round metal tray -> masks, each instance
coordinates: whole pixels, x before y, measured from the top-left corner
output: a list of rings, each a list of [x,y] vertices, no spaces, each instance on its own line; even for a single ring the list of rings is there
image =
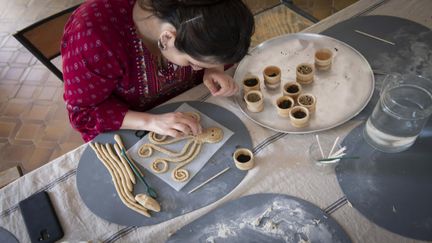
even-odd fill
[[[372,70],[366,59],[357,51],[345,43],[324,35],[305,33],[296,33],[282,36],[263,42],[252,50],[239,64],[235,73],[234,78],[242,88],[242,80],[249,75],[255,75],[261,79],[261,90],[264,96],[264,111],[257,113],[253,113],[247,110],[242,91],[235,98],[236,102],[247,117],[260,125],[276,131],[297,134],[316,132],[330,129],[342,124],[357,115],[368,103],[373,93],[374,87],[374,78]],[[285,83],[296,81],[296,66],[301,63],[314,63],[314,53],[321,48],[330,48],[333,52],[333,63],[331,69],[327,71],[315,70],[314,80],[313,84],[303,85],[303,93],[311,93],[317,97],[316,111],[312,115],[308,126],[301,128],[292,127],[288,118],[279,117],[276,110],[275,101],[282,93],[282,88]],[[275,65],[281,68],[281,84],[279,88],[274,90],[268,89],[264,86],[262,71],[268,65]]]

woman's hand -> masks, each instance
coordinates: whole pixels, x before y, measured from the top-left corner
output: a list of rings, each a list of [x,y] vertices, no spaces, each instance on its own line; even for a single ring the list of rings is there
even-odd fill
[[[149,130],[161,135],[167,135],[173,137],[179,137],[192,134],[195,135],[201,133],[201,127],[199,122],[192,117],[185,114],[181,112],[173,112],[157,115],[152,115],[149,124]]]
[[[222,66],[218,68],[213,68],[205,69],[204,74],[203,81],[206,86],[210,91],[213,96],[231,96],[238,92],[239,88],[235,81],[234,82],[233,78],[226,74],[223,70],[223,66]]]
[[[194,135],[200,134],[202,130],[200,123],[191,116],[181,112],[175,112],[160,114],[154,114],[139,112],[132,111],[128,111],[124,119],[121,129],[125,129],[144,130],[151,131],[161,135],[167,135],[173,137],[180,137],[193,134]]]

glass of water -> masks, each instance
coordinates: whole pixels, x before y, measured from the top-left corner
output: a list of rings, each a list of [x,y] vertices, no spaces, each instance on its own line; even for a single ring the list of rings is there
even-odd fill
[[[432,81],[416,75],[411,75],[391,74],[386,77],[380,94],[380,98],[373,111],[372,115],[368,119],[364,131],[364,138],[370,145],[383,152],[400,152],[406,150],[413,144],[432,113]]]

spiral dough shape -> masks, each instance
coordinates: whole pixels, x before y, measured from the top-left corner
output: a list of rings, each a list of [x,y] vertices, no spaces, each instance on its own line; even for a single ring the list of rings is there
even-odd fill
[[[172,178],[176,181],[181,182],[186,181],[189,177],[189,172],[187,170],[183,169],[176,169],[174,170],[173,170],[172,174]]]
[[[156,159],[152,164],[152,170],[156,173],[165,173],[168,169],[168,165],[167,161],[166,161],[162,159]]]

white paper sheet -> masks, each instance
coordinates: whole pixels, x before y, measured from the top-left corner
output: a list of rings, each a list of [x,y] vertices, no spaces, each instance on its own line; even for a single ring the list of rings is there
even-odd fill
[[[200,122],[203,128],[214,126],[219,127],[223,130],[224,134],[223,140],[215,144],[208,144],[206,143],[202,145],[201,151],[196,158],[183,168],[189,171],[189,179],[183,182],[177,182],[172,179],[171,174],[176,165],[177,164],[168,162],[169,166],[169,170],[167,172],[159,174],[154,172],[151,168],[151,163],[155,158],[168,157],[168,156],[154,150],[152,156],[147,158],[143,158],[138,155],[138,151],[142,144],[149,143],[148,137],[147,135],[140,140],[128,150],[128,153],[136,162],[145,167],[148,173],[152,173],[157,176],[173,188],[178,191],[182,189],[201,169],[213,155],[217,151],[218,151],[233,134],[233,132],[194,108],[185,103],[176,109],[176,111],[185,112],[196,112],[200,114],[201,118]],[[159,145],[173,151],[180,151],[188,140],[183,140],[174,144],[166,145]]]

